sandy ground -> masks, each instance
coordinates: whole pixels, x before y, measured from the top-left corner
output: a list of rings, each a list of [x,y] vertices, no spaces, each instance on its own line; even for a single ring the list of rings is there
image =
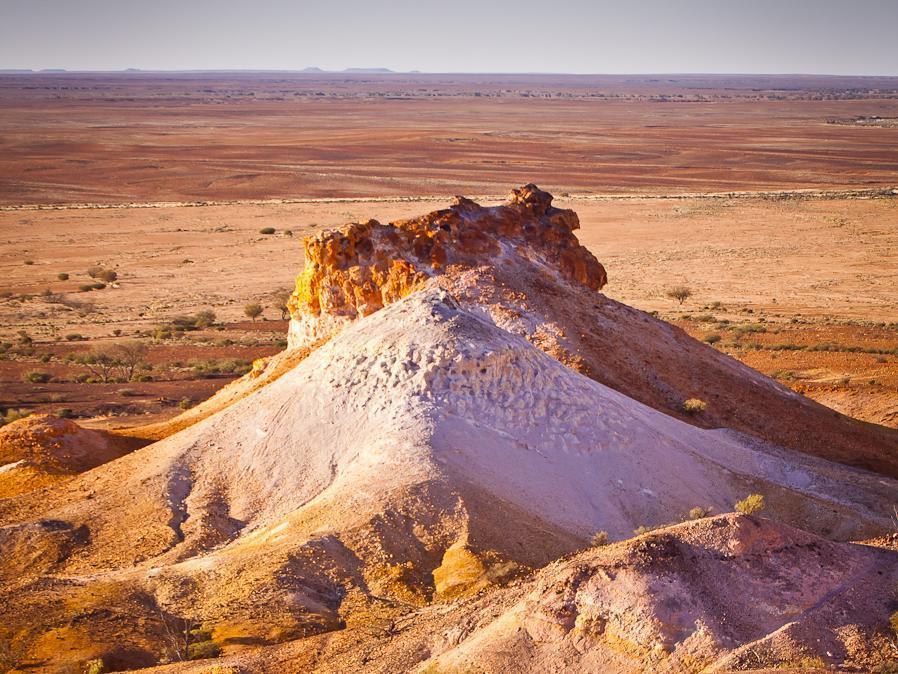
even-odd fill
[[[851,403],[847,411],[865,417],[864,400],[875,399],[869,419],[885,424],[894,412],[898,374],[898,356],[891,354],[898,342],[898,199],[633,198],[604,200],[561,197],[556,204],[576,209],[581,219],[580,239],[605,264],[610,280],[603,292],[616,299],[670,318],[699,338],[720,333],[718,346],[768,374],[780,372],[787,383],[821,390],[828,404]],[[36,354],[0,361],[4,406],[24,405],[45,411],[109,400],[121,386],[96,388],[95,395],[82,395],[92,386],[59,381],[39,386],[21,381],[22,373],[39,368],[66,378],[78,371],[58,362],[40,363],[38,356],[84,350],[96,339],[110,340],[116,328],[126,338],[178,316],[210,308],[228,325],[228,330],[186,335],[186,339],[153,347],[157,363],[228,357],[249,360],[275,351],[285,332],[274,293],[291,286],[302,265],[302,239],[306,234],[353,220],[402,218],[442,207],[448,202],[419,200],[185,207],[0,211],[0,294],[0,339],[16,345],[20,329],[37,341]],[[200,400],[230,378],[146,384],[147,402],[166,397],[170,414],[183,397]],[[118,271],[117,287],[79,293],[78,288],[91,280],[85,271],[95,264]],[[755,343],[770,347],[793,343],[874,349],[878,353],[822,352],[754,349]],[[47,290],[87,304],[88,312],[66,310],[41,295]],[[687,284],[695,293],[682,306],[664,296],[665,290],[676,284]],[[243,314],[245,304],[259,301],[265,308],[262,320],[252,325]],[[766,332],[735,336],[733,326],[768,324]],[[85,335],[87,342],[66,342],[69,334]],[[265,226],[277,229],[274,235],[259,234]],[[56,394],[66,394],[63,403],[49,400]],[[71,274],[67,282],[56,279],[60,272]],[[224,338],[234,343],[221,349]]]

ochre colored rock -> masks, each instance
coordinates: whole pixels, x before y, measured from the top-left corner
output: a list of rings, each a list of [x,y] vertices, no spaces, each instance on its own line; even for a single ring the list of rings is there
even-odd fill
[[[500,264],[507,252],[534,259],[568,281],[599,291],[607,282],[606,270],[572,233],[580,226],[575,212],[551,206],[552,196],[532,184],[512,191],[507,204],[495,207],[483,207],[465,197],[457,197],[450,207],[410,220],[398,221],[385,225],[374,220],[320,233],[305,239],[305,270],[299,277],[289,305],[293,317],[327,314],[351,319],[370,314],[418,289],[429,278],[442,273],[450,266],[473,268]]]

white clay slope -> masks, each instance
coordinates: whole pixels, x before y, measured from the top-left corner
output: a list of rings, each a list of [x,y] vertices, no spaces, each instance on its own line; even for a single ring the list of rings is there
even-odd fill
[[[220,413],[145,450],[141,480],[152,474],[183,475],[186,515],[185,534],[210,493],[227,502],[230,515],[249,529],[272,523],[305,506],[328,502],[356,512],[378,508],[379,499],[392,490],[429,481],[441,482],[463,495],[468,486],[481,489],[579,537],[601,529],[620,537],[640,525],[677,521],[696,504],[725,511],[750,491],[760,491],[779,503],[783,518],[840,536],[863,534],[885,524],[886,514],[875,511],[897,487],[893,481],[791,452],[764,447],[726,431],[702,430],[674,419],[568,369],[527,342],[458,307],[445,291],[429,287],[353,324],[280,379]]]

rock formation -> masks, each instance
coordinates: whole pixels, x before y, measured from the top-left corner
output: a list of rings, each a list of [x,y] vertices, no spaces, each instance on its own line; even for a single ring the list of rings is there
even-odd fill
[[[870,662],[881,642],[890,599],[871,584],[898,582],[895,552],[837,541],[869,539],[887,532],[898,483],[889,477],[825,460],[821,455],[891,470],[890,434],[844,421],[659,321],[601,296],[605,270],[574,238],[575,214],[551,208],[551,196],[527,185],[504,206],[484,208],[462,199],[445,211],[402,223],[354,225],[307,241],[308,260],[292,301],[291,348],[173,423],[134,434],[162,440],[36,491],[0,500],[0,638],[24,665],[59,673],[97,656],[115,670],[218,654],[239,671],[452,671],[482,664],[487,671],[657,671],[791,663],[805,657],[858,668]],[[751,491],[765,495],[769,518],[724,516],[676,526],[698,504],[724,513]],[[684,417],[668,403],[699,394],[709,402],[706,420]],[[787,418],[805,435],[831,441],[808,451],[783,424]],[[577,554],[599,530],[621,543]],[[640,526],[662,528],[647,536],[627,541]],[[173,663],[171,671],[209,671]],[[739,608],[750,594],[759,605]]]
[[[898,477],[898,432],[839,415],[689,336],[676,327],[597,293],[608,282],[604,268],[572,233],[580,225],[574,212],[551,207],[552,196],[532,185],[513,190],[506,205],[486,208],[461,197],[449,208],[419,218],[382,225],[371,220],[307,238],[305,266],[291,300],[290,345],[295,348],[320,343],[352,321],[372,313],[422,287],[428,281],[447,289],[464,308],[487,313],[497,326],[525,338],[556,359],[587,376],[667,414],[704,427],[726,427],[817,456]],[[683,401],[695,397],[707,402],[707,410],[697,418],[684,413]],[[788,410],[789,423],[782,423],[783,410]]]

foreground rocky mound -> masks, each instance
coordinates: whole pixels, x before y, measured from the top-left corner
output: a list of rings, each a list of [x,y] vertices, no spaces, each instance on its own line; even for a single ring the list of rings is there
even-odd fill
[[[761,492],[776,519],[838,540],[869,538],[888,530],[898,482],[888,477],[821,459],[743,432],[747,421],[713,430],[679,418],[652,396],[667,386],[646,361],[632,381],[622,366],[627,348],[714,373],[758,403],[777,404],[777,424],[797,409],[826,426],[831,415],[668,327],[598,295],[605,271],[573,238],[574,214],[550,208],[548,195],[528,187],[498,212],[461,201],[463,228],[427,215],[417,226],[431,239],[429,272],[379,291],[380,263],[306,268],[294,301],[293,347],[169,427],[177,431],[158,442],[42,489],[0,501],[0,641],[17,665],[62,672],[96,657],[115,670],[217,655],[234,655],[272,671],[389,671],[390,657],[413,667],[460,668],[483,660],[493,672],[512,668],[502,649],[525,653],[532,672],[580,663],[589,671],[653,671],[660,661],[714,663],[794,620],[821,631],[836,625],[805,620],[829,591],[868,586],[875,576],[894,586],[894,558],[881,550],[827,542],[780,524],[725,518],[668,531],[659,548],[632,542],[557,563],[529,582],[498,590],[585,546],[597,530],[621,540],[638,527],[681,521],[695,505],[724,511],[749,492]],[[555,320],[583,314],[629,343],[606,345],[606,369],[620,386],[605,385],[580,358]],[[855,626],[858,643],[829,657],[847,662],[875,645],[886,601],[881,589],[875,601],[865,594],[838,614],[841,627]],[[738,618],[730,588],[753,592],[764,573],[770,583],[760,613]],[[307,639],[321,633],[338,644],[367,633],[370,643],[350,655],[323,654],[318,664],[306,658],[329,647]],[[406,642],[384,645],[402,615],[435,628]],[[481,266],[467,250],[481,235],[496,242],[501,252]],[[805,641],[779,642],[768,658],[780,664],[805,653]],[[419,264],[428,242],[397,237],[393,250]],[[628,381],[651,382],[648,404],[626,391]],[[509,218],[509,230],[500,236],[496,222],[481,211]],[[569,314],[556,305],[590,297]],[[378,240],[393,241],[391,230],[372,227]],[[734,568],[754,579],[740,587]],[[301,294],[314,286],[317,308]],[[251,656],[240,654],[261,646],[276,649]],[[434,642],[451,622],[458,630]],[[366,248],[358,241],[347,261]],[[867,443],[857,453],[876,456]],[[293,650],[275,645],[296,640]]]
[[[889,660],[889,634],[882,629],[893,609],[894,593],[885,590],[898,584],[898,552],[856,545],[834,543],[772,521],[737,515],[726,515],[674,526],[613,545],[588,550],[549,565],[525,581],[450,606],[440,605],[397,615],[382,615],[377,622],[304,641],[227,658],[222,665],[262,673],[292,671],[341,672],[544,672],[549,671],[604,672],[722,672],[770,669],[871,671]],[[167,672],[203,672],[203,666],[185,664],[163,669]]]
[[[420,605],[457,598],[502,583],[584,545],[595,530],[607,530],[613,538],[627,537],[634,528],[681,519],[697,503],[723,511],[747,492],[764,492],[778,517],[840,538],[872,536],[889,526],[885,505],[897,486],[888,479],[741,438],[725,431],[700,429],[650,408],[561,365],[525,340],[460,307],[443,289],[427,287],[347,328],[275,381],[190,428],[55,487],[0,503],[1,598],[10,611],[6,624],[32,659],[50,669],[90,655],[135,667],[173,658],[166,633],[190,623],[202,626],[204,641],[225,652],[302,637],[357,621],[380,605]]]

